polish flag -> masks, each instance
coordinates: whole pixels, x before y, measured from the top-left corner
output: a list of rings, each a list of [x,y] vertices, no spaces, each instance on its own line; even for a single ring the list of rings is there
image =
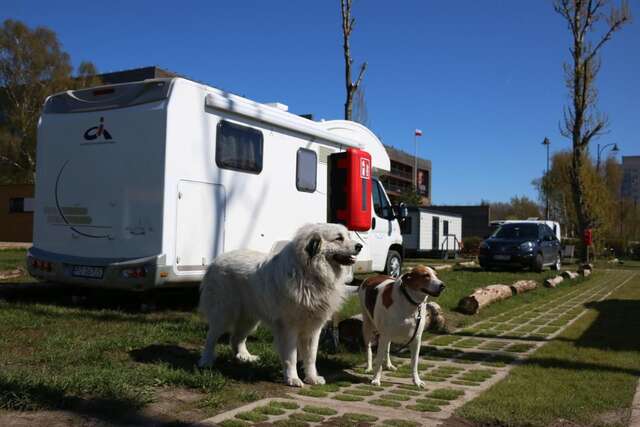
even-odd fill
[[[415,129],[415,136],[422,136],[422,131],[419,129]]]

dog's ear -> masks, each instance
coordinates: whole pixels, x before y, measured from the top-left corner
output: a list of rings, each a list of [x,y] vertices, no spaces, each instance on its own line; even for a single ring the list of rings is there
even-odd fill
[[[310,238],[306,246],[305,245],[305,250],[310,258],[312,258],[317,255],[320,251],[322,240],[321,236],[317,233],[313,233]]]
[[[410,272],[406,272],[408,273],[405,273],[400,276],[400,280],[403,282],[407,280],[410,280],[412,277]]]

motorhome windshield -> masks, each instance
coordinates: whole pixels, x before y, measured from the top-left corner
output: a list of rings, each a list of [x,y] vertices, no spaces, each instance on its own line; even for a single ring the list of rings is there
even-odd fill
[[[532,239],[537,238],[538,234],[538,228],[537,224],[503,224],[493,235],[493,237],[500,238],[508,239],[523,238],[528,238]]]

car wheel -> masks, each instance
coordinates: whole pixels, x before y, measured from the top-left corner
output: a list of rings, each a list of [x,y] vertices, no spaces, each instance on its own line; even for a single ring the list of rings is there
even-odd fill
[[[398,278],[402,271],[402,259],[400,255],[397,251],[390,250],[387,257],[385,269],[384,273],[394,278]]]
[[[541,272],[543,269],[543,255],[540,253],[538,253],[535,258],[532,265],[532,269],[537,272]]]
[[[552,270],[559,271],[561,268],[561,253],[560,255],[558,252],[557,257],[554,263],[551,267]]]

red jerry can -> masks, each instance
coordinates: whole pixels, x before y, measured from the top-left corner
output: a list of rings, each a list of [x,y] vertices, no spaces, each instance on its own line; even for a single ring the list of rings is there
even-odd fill
[[[328,217],[330,222],[344,224],[349,230],[358,231],[368,231],[371,227],[371,196],[372,192],[371,169],[371,156],[368,152],[355,148],[348,148],[346,151],[329,155],[330,172],[329,205]]]

